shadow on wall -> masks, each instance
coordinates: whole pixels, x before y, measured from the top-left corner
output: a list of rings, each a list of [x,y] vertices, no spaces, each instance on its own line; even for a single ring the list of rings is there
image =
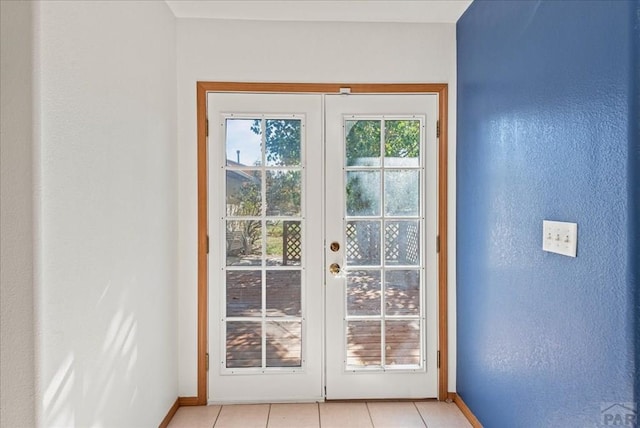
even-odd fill
[[[127,306],[129,289],[135,289],[137,279],[133,278],[123,286],[118,297],[110,282],[105,286],[101,296],[95,306],[94,316],[96,320],[101,320],[102,333],[95,339],[96,351],[95,356],[79,355],[72,349],[58,366],[52,378],[43,389],[43,418],[46,426],[79,426],[90,422],[93,427],[106,427],[106,419],[113,420],[111,408],[134,408],[137,404],[139,379],[135,378],[136,368],[139,364],[138,347],[138,325],[134,311]],[[122,391],[125,387],[127,392],[124,396],[114,396],[113,389],[116,383]],[[119,308],[114,314],[112,308]]]

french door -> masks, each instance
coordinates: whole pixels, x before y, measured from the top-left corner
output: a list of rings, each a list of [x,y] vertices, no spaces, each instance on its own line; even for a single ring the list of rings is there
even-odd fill
[[[209,257],[209,402],[310,401],[341,398],[420,398],[437,396],[436,339],[436,149],[435,128],[437,108],[436,95],[349,95],[210,93],[207,100],[208,129],[208,228],[211,243]]]
[[[316,95],[208,94],[209,143],[209,231],[211,244],[209,258],[209,402],[230,402],[318,400],[322,398],[323,352],[322,274],[323,234],[322,197],[322,161],[323,155],[321,97]]]
[[[378,398],[421,398],[437,396],[436,255],[436,133],[437,99],[435,95],[364,95],[354,96],[326,95],[326,238],[328,243],[325,255],[329,268],[326,278],[326,398],[333,399]]]

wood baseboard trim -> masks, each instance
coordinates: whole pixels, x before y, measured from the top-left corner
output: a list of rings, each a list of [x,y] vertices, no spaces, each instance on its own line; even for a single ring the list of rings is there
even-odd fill
[[[464,402],[460,396],[456,393],[449,393],[453,396],[453,400],[463,414],[468,420],[474,428],[484,428],[480,422],[477,418],[471,411],[467,405]]]
[[[167,428],[172,419],[180,406],[180,402],[179,404],[180,399],[178,398],[177,398],[165,417],[162,421],[159,426],[159,428]]]
[[[186,406],[195,406],[204,405],[200,402],[199,397],[179,397],[178,400],[179,400],[179,404],[181,407]]]
[[[169,410],[167,414],[160,424],[158,428],[167,428],[172,419],[175,415],[179,407],[192,406],[197,406],[201,405],[198,397],[178,397],[172,406]]]

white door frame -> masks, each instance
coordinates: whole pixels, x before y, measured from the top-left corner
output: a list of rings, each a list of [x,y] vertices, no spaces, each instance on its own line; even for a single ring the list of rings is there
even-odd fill
[[[208,259],[209,248],[208,227],[207,145],[208,131],[206,101],[208,92],[237,92],[316,93],[339,94],[347,88],[352,93],[434,93],[438,95],[438,108],[439,112],[438,127],[438,231],[439,246],[438,253],[438,399],[443,400],[452,398],[453,394],[448,393],[448,322],[447,299],[447,171],[448,164],[447,129],[447,116],[448,88],[447,84],[312,84],[217,82],[196,82],[197,100],[197,115],[198,137],[197,141],[198,165],[198,321],[197,325],[198,349],[198,380],[197,397],[180,397],[179,405],[207,405],[207,372],[209,364],[208,347]]]

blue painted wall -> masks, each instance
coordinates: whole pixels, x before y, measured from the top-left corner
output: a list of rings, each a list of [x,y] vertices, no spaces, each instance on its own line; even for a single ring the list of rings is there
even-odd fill
[[[635,291],[635,375],[635,384],[634,389],[636,402],[640,402],[640,377],[638,373],[640,369],[640,0],[636,0],[635,12],[632,16],[632,87],[630,103],[631,120],[629,125],[631,138],[629,149],[630,179],[630,188],[629,199],[631,203],[630,216],[630,246],[632,278],[631,286]],[[640,403],[638,403],[638,410],[640,410]]]
[[[457,215],[458,393],[486,427],[591,427],[599,425],[603,403],[637,401],[637,387],[638,249],[640,213],[638,198],[640,155],[638,144],[638,26],[639,1],[475,1],[457,23],[458,59]],[[578,222],[578,258],[542,252],[542,219]]]

